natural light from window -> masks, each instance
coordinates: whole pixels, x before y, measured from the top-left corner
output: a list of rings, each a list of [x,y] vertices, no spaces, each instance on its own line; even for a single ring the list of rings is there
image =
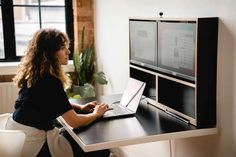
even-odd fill
[[[19,56],[23,56],[27,45],[34,32],[38,30],[40,28],[55,28],[60,30],[64,32],[66,32],[65,23],[65,5],[64,0],[41,0],[39,4],[38,0],[15,0],[13,1],[14,9],[15,28],[16,48],[16,55]]]

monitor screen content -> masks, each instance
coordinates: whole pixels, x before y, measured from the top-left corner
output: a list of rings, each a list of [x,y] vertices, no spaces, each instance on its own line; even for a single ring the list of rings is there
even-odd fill
[[[158,21],[158,70],[159,70],[166,73],[190,80],[195,81],[195,61],[196,41],[196,22],[194,21],[180,21],[182,22],[176,21]]]
[[[153,69],[157,69],[157,24],[156,20],[140,20],[130,19],[129,23],[130,29],[129,39],[130,41],[130,62],[141,66]]]

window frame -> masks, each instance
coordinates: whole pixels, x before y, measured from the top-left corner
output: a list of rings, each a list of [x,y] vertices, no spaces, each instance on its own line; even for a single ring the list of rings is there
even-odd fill
[[[22,56],[17,56],[16,53],[16,45],[15,32],[15,28],[13,6],[20,6],[18,5],[13,5],[13,0],[3,0],[5,1],[1,1],[2,18],[3,30],[4,51],[5,58],[4,59],[0,59],[0,62],[13,62],[20,61],[20,60]],[[72,53],[70,55],[70,59],[71,59],[73,54],[74,48],[74,31],[73,12],[73,7],[72,0],[64,0],[65,2],[65,20],[66,24],[65,29],[66,27],[66,32],[71,42],[70,43],[70,48],[69,48]],[[42,19],[40,18],[39,17],[39,23],[41,29],[41,27]],[[45,7],[45,5],[40,5],[39,7],[41,8],[42,6]],[[29,5],[24,5],[27,6],[31,6]],[[50,7],[54,7],[52,6],[50,5]]]

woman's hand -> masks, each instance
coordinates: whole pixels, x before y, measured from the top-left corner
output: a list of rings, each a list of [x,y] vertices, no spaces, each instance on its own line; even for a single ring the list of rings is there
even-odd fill
[[[90,102],[84,105],[81,105],[80,107],[81,111],[89,113],[93,112],[96,105],[97,105],[99,104],[95,101],[91,102]]]
[[[93,102],[90,102],[86,104],[83,105],[79,104],[71,103],[72,106],[76,112],[81,111],[83,112],[81,113],[89,113],[93,112],[94,109],[97,104],[97,102],[95,101],[91,101]]]
[[[109,107],[107,104],[104,103],[100,103],[102,104],[97,104],[94,109],[93,114],[96,114],[98,119],[99,118],[107,111],[112,109],[110,108]]]

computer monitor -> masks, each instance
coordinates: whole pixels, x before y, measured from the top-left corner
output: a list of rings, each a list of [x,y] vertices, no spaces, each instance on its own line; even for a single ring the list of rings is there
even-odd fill
[[[156,20],[146,20],[134,19],[130,19],[129,22],[129,29],[130,35],[129,33],[130,51],[130,63],[133,64],[144,67],[152,69],[157,69],[157,24]]]
[[[157,66],[159,71],[180,77],[188,80],[195,81],[195,68],[196,34],[196,21],[177,21],[159,20],[158,23],[158,52],[157,50],[158,56],[158,66]]]

